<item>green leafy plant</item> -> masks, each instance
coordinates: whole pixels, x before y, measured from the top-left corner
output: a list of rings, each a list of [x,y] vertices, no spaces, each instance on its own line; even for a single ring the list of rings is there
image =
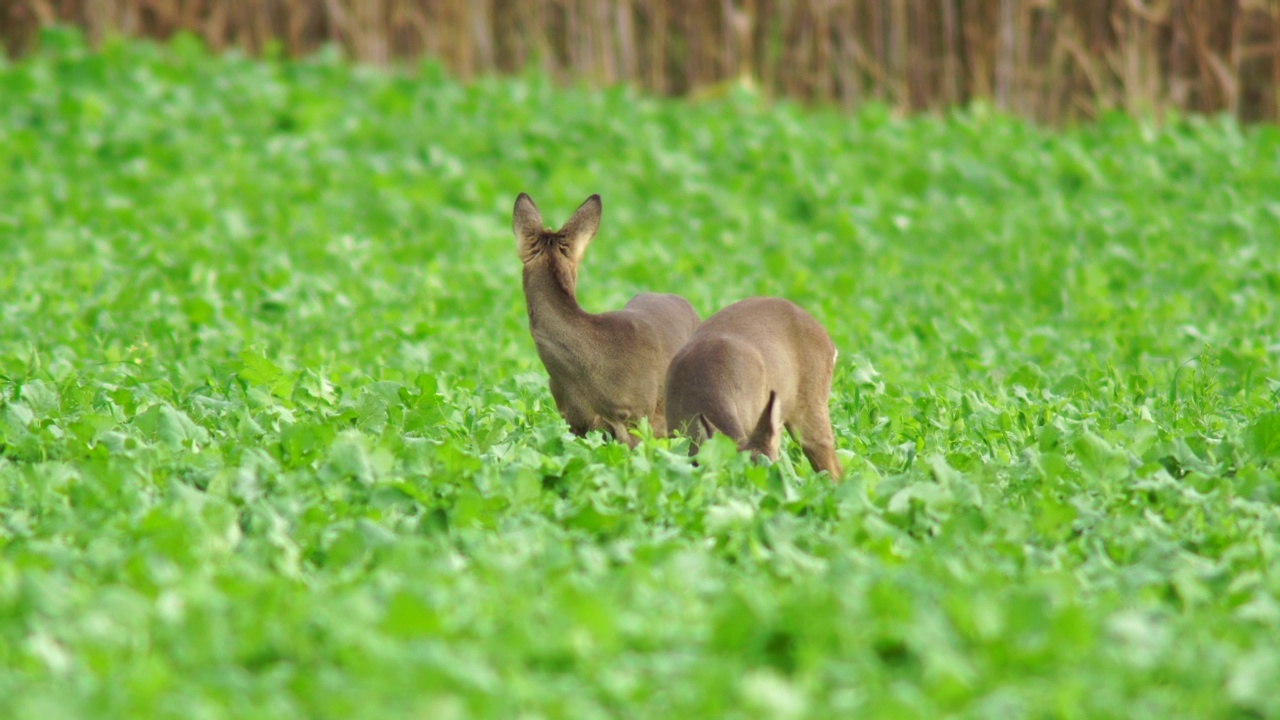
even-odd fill
[[[111,40],[91,52],[74,33],[55,32],[42,53],[0,68],[0,691],[6,717],[1266,717],[1278,713],[1280,594],[1280,438],[1275,316],[1280,285],[1280,132],[1216,118],[1175,118],[1163,125],[1113,115],[1092,126],[1053,132],[982,109],[896,120],[874,106],[854,117],[736,95],[695,104],[559,87],[538,73],[461,85],[430,64],[380,73],[327,54],[300,61],[212,57],[187,36],[163,46]],[[845,482],[817,478],[789,439],[777,464],[761,467],[715,438],[692,466],[685,440],[645,437],[633,451],[594,434],[574,439],[556,413],[527,330],[509,214],[516,193],[535,187],[547,213],[562,216],[589,192],[602,194],[609,241],[594,246],[578,297],[588,310],[619,306],[638,290],[682,292],[703,316],[750,294],[785,295],[827,327],[840,352],[830,406]]]

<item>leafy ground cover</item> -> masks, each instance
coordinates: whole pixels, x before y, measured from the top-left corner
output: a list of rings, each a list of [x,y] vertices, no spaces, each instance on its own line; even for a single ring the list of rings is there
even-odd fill
[[[539,74],[460,85],[429,63],[399,73],[359,69],[329,54],[301,62],[210,56],[188,38],[163,46],[115,42],[91,53],[74,34],[50,32],[39,55],[0,68],[0,700],[6,717],[485,717],[1250,718],[1280,716],[1280,368],[1280,130],[1180,117],[1160,126],[1113,115],[1090,127],[1051,132],[977,107],[942,118],[895,119],[873,105],[853,116],[762,102],[742,90],[699,104],[557,87]],[[816,478],[790,442],[779,465],[760,468],[715,441],[692,468],[680,440],[648,439],[637,448],[570,436],[556,414],[526,328],[509,210],[522,189],[557,223],[592,191],[604,195],[603,229],[584,260],[579,293],[588,310],[615,308],[640,289],[683,292],[703,315],[748,294],[786,295],[827,325],[840,351],[831,406],[846,482]]]

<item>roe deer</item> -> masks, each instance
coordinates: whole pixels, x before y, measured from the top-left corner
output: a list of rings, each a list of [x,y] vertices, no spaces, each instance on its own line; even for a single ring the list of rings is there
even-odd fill
[[[798,441],[815,471],[826,471],[835,480],[842,474],[834,452],[834,439],[829,417],[828,400],[836,351],[826,331],[809,314],[791,302],[778,298],[754,297],[733,304],[705,319],[671,361],[666,380],[666,425],[671,431],[681,430],[691,438],[693,453],[704,438],[717,431],[735,440],[741,449],[776,460],[779,452],[781,425]]]
[[[664,409],[666,369],[672,357],[699,324],[698,316],[686,299],[670,294],[639,293],[620,310],[590,315],[579,307],[575,294],[578,264],[599,226],[602,205],[598,195],[590,196],[558,231],[546,230],[538,210],[528,195],[522,192],[514,202],[513,228],[523,266],[523,285],[531,333],[539,356],[549,376],[550,390],[558,410],[574,434],[581,436],[596,428],[633,447],[637,443],[626,427],[646,417],[655,436],[667,435]]]

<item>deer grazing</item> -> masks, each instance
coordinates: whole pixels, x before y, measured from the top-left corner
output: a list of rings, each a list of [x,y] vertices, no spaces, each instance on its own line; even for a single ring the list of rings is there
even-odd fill
[[[598,314],[585,313],[575,298],[578,266],[601,221],[601,202],[598,195],[590,196],[558,231],[545,229],[538,209],[527,194],[521,193],[515,201],[513,228],[523,269],[523,284],[530,329],[539,356],[549,376],[550,390],[558,410],[574,434],[581,436],[596,428],[633,447],[637,442],[627,427],[646,417],[655,436],[667,434],[664,409],[666,371],[672,357],[698,326],[699,318],[687,300],[672,294],[639,293],[620,310]]]
[[[667,373],[665,410],[667,428],[684,432],[692,441],[691,454],[707,436],[717,431],[735,440],[740,449],[777,460],[782,426],[797,440],[815,471],[825,471],[835,480],[842,474],[834,450],[834,439],[829,416],[828,402],[836,350],[826,331],[809,314],[791,302],[778,298],[754,297],[733,304],[706,318],[672,360]]]

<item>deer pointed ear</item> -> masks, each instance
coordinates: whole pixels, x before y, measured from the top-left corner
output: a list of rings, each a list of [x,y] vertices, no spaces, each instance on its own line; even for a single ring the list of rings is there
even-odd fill
[[[599,194],[593,194],[582,203],[561,229],[560,232],[569,244],[575,261],[580,260],[590,242],[596,233],[600,223],[602,208],[601,200]]]
[[[521,192],[516,200],[513,213],[513,230],[517,243],[517,248],[522,260],[527,259],[531,245],[545,229],[539,212],[529,195]]]
[[[754,453],[767,456],[771,460],[776,460],[780,450],[780,444],[782,423],[781,410],[775,391],[771,391],[768,400],[754,429],[742,449],[750,450]]]

